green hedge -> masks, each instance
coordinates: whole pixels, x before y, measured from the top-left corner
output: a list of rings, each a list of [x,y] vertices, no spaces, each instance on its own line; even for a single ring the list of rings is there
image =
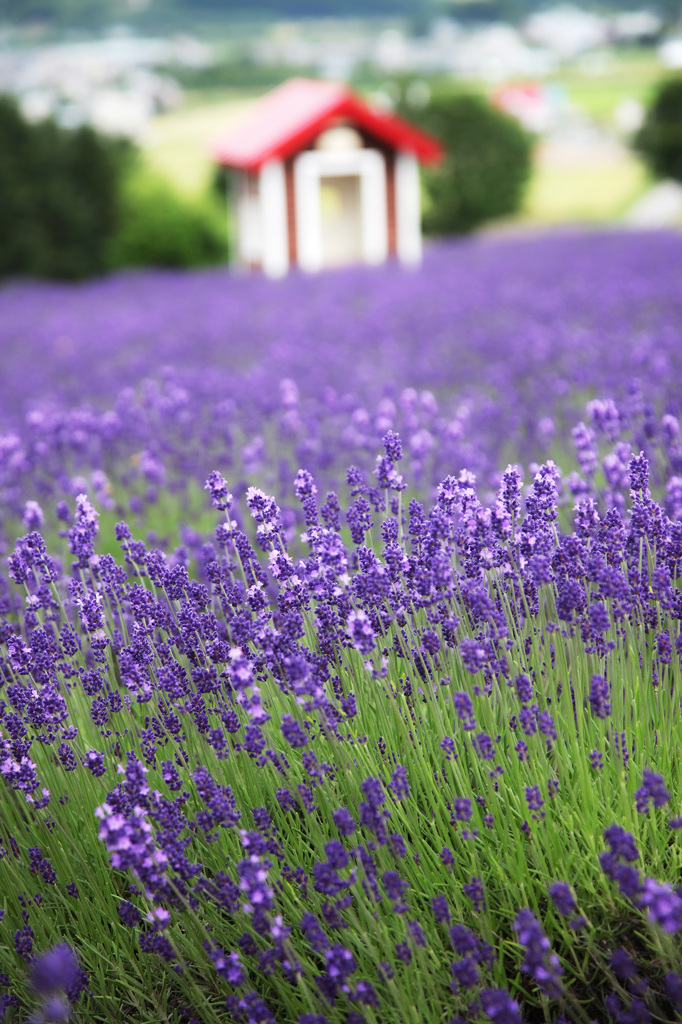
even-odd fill
[[[422,110],[405,109],[406,116],[441,140],[445,151],[444,162],[437,168],[425,171],[423,178],[425,195],[424,228],[426,233],[438,235],[469,232],[486,221],[515,213],[521,206],[525,188],[531,172],[532,139],[515,120],[492,107],[486,100],[474,95],[436,94]]]
[[[227,215],[225,203],[218,209],[218,203],[207,199],[203,202],[182,198],[161,178],[138,169],[133,173],[128,175],[123,185],[119,226],[109,246],[109,262],[112,267],[147,266],[187,267],[220,262],[227,258]]]
[[[661,178],[671,178],[682,182],[682,75],[661,83],[643,124],[634,141],[635,148],[639,151],[655,176]]]
[[[126,146],[103,138],[86,126],[72,131],[61,130],[52,120],[30,125],[23,119],[14,101],[0,95],[0,274],[18,274],[62,278],[78,278],[107,269],[107,243],[115,232],[119,209],[119,183],[127,158]]]
[[[101,136],[88,126],[66,131],[49,120],[34,125],[24,120],[13,98],[0,96],[0,276],[21,275],[62,279],[79,279],[119,267],[149,265],[182,267],[222,261],[227,257],[227,220],[213,199],[191,201],[178,197],[164,181],[145,173],[131,144]]]

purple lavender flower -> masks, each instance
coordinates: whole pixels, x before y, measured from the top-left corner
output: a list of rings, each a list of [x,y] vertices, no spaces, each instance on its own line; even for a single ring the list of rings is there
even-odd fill
[[[391,791],[396,799],[407,799],[410,795],[409,782],[406,768],[399,764],[394,771],[388,784],[388,787]]]
[[[611,714],[611,704],[609,700],[609,686],[605,678],[599,675],[593,675],[590,683],[589,700],[593,714],[600,719],[605,719]]]
[[[121,920],[127,927],[133,927],[140,923],[142,915],[139,909],[133,904],[126,900],[122,900],[118,908],[118,913]]]
[[[407,941],[404,941],[395,945],[395,953],[397,958],[409,966],[412,960],[412,951]]]
[[[485,647],[481,646],[476,640],[464,637],[460,643],[460,650],[465,668],[471,673],[475,674],[482,670],[486,665],[488,661],[488,656]]]
[[[176,955],[168,938],[159,932],[154,931],[140,933],[138,938],[141,951],[147,953],[153,953],[159,956],[167,962],[171,962],[176,959]]]
[[[473,987],[480,981],[480,974],[478,966],[475,960],[471,956],[467,956],[459,961],[452,962],[451,966],[451,970],[453,977],[452,990],[457,992],[461,989],[468,989]]]
[[[525,675],[521,674],[516,677],[515,681],[515,685],[519,700],[523,703],[528,703],[533,699],[534,693],[533,686],[529,678]]]
[[[472,702],[468,693],[460,690],[453,695],[453,703],[457,716],[463,724],[464,729],[470,731],[476,728],[476,721]]]
[[[455,863],[455,860],[452,852],[449,847],[443,847],[440,856],[441,861],[445,866],[450,867]]]
[[[172,761],[161,762],[161,774],[164,781],[171,791],[178,791],[182,786],[182,781],[175,765]]]
[[[341,835],[351,835],[355,830],[356,825],[353,818],[345,807],[341,807],[334,811],[332,817],[335,825]]]
[[[36,772],[36,764],[23,754],[19,760],[7,756],[4,761],[0,761],[0,774],[5,780],[9,781],[13,789],[21,790],[27,793],[31,793],[41,786]]]
[[[147,913],[145,919],[147,923],[151,925],[154,931],[163,931],[170,924],[170,915],[169,911],[161,907],[156,907]]]
[[[575,900],[571,891],[570,887],[567,883],[558,881],[551,884],[548,888],[548,892],[560,914],[565,917],[570,915],[576,908]]]
[[[419,923],[415,920],[408,920],[407,923],[408,930],[413,941],[416,946],[425,947],[427,946],[427,942],[426,937]]]
[[[80,762],[91,772],[94,777],[99,777],[104,774],[106,769],[104,763],[104,754],[95,750],[89,750]]]
[[[291,746],[295,748],[300,748],[308,744],[309,738],[300,723],[289,714],[283,714],[281,720],[281,731],[284,737]]]
[[[274,538],[280,534],[282,525],[280,510],[275,501],[274,497],[266,495],[263,491],[255,487],[249,487],[246,494],[246,502],[250,512],[257,525],[257,534],[260,545],[264,551],[268,551],[272,547]]]
[[[614,823],[603,831],[604,837],[610,848],[611,853],[616,857],[621,857],[630,862],[638,860],[640,855],[633,836],[620,826]]]
[[[551,998],[560,998],[563,993],[563,986],[560,980],[563,970],[556,955],[551,950],[551,946],[539,923],[530,910],[519,910],[514,923],[514,930],[517,932],[520,944],[525,948],[525,955],[521,969],[530,975],[542,991]]]
[[[540,811],[544,803],[539,786],[534,786],[530,787],[525,787],[525,797],[529,810],[535,812]]]
[[[34,500],[29,500],[25,502],[22,522],[26,529],[30,531],[38,531],[43,526],[45,519],[43,511],[38,502]]]
[[[137,805],[129,816],[113,812],[111,806],[105,803],[94,812],[100,820],[101,824],[98,838],[106,843],[107,848],[111,855],[110,860],[112,867],[118,870],[132,870],[149,891],[165,888],[165,880],[163,876],[168,860],[167,854],[161,849],[157,847],[151,835],[152,827],[146,819],[144,809]]]
[[[70,1020],[72,1013],[72,1009],[68,1000],[63,996],[58,994],[46,996],[43,1001],[39,1011],[30,1018],[32,1023],[34,1021],[38,1024],[61,1024]]]
[[[488,1017],[496,1024],[523,1024],[518,1003],[503,989],[488,989],[481,992],[480,996],[481,1006]]]
[[[375,635],[367,614],[361,610],[355,610],[350,612],[348,617],[347,626],[352,642],[354,648],[365,656],[369,655],[375,647]]]
[[[574,446],[577,453],[581,471],[585,476],[589,476],[593,474],[597,468],[599,463],[599,453],[594,443],[595,439],[595,434],[593,430],[580,421],[571,431]]]
[[[649,495],[648,485],[649,479],[649,462],[641,451],[638,456],[632,455],[628,468],[630,484],[630,490],[633,501],[637,496],[648,497]]]
[[[210,492],[211,500],[214,507],[221,511],[226,511],[230,509],[232,505],[233,499],[228,489],[227,482],[216,469],[210,473],[204,488]]]
[[[329,941],[321,927],[318,920],[313,914],[305,913],[301,919],[300,926],[307,940],[315,952],[322,952],[329,947]]]
[[[218,946],[211,946],[207,939],[204,945],[215,968],[218,975],[224,978],[233,986],[238,987],[244,984],[247,979],[247,975],[242,966],[240,959],[239,953],[235,951],[227,954]]]
[[[486,909],[485,895],[481,877],[472,877],[471,882],[463,885],[463,890],[467,896],[471,899],[474,911],[479,912]]]
[[[449,923],[450,919],[450,913],[446,898],[442,895],[439,895],[431,898],[431,904],[436,921],[440,923]]]
[[[76,510],[72,527],[68,530],[68,543],[70,552],[76,556],[78,567],[83,568],[88,566],[89,560],[94,554],[94,541],[99,528],[99,515],[90,502],[85,494],[79,494],[76,499]]]
[[[636,966],[634,962],[624,949],[618,948],[611,954],[610,961],[610,965],[616,976],[619,980],[624,981],[632,979],[636,976],[637,972]]]
[[[663,777],[656,773],[645,767],[643,770],[643,786],[635,792],[636,804],[636,809],[638,813],[648,813],[650,801],[656,809],[663,806],[670,800],[670,794],[667,789]]]
[[[57,944],[45,953],[38,956],[32,961],[30,973],[30,983],[34,991],[42,995],[49,995],[61,991],[69,991],[74,985],[78,979],[79,971],[79,964],[75,953],[71,947],[65,944]]]
[[[393,462],[397,462],[401,460],[403,454],[400,436],[392,430],[389,429],[384,436],[382,441],[386,457]]]
[[[674,972],[668,972],[665,977],[665,985],[666,993],[676,1011],[682,1011],[682,977]]]
[[[14,933],[14,944],[17,954],[26,960],[30,960],[33,949],[33,941],[35,936],[33,931],[29,925],[26,925]]]
[[[682,897],[667,884],[658,883],[654,879],[646,877],[639,898],[640,904],[648,909],[650,919],[668,933],[674,933],[682,929]]]
[[[274,892],[268,882],[269,860],[254,854],[249,857],[240,861],[237,865],[237,869],[239,876],[239,887],[245,895],[244,910],[247,914],[266,911],[272,907]]]
[[[471,799],[467,797],[456,797],[454,801],[454,815],[456,820],[465,822],[469,821],[472,815],[472,808]]]
[[[339,944],[335,943],[325,949],[324,954],[326,965],[326,974],[315,979],[323,995],[333,1002],[339,989],[345,985],[347,979],[357,968],[357,962],[351,951]]]
[[[508,465],[503,475],[500,487],[499,499],[506,513],[513,519],[517,519],[520,509],[520,497],[522,482],[521,475],[517,467]]]
[[[591,628],[595,633],[602,634],[606,632],[610,627],[610,619],[603,602],[596,601],[591,604],[589,608],[589,619]]]
[[[590,763],[590,767],[594,770],[601,770],[603,767],[603,754],[596,750],[592,750],[589,756]]]

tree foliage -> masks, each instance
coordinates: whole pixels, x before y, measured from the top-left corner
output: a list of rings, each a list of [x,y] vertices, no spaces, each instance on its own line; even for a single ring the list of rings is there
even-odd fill
[[[439,167],[425,172],[424,185],[426,196],[424,228],[427,233],[438,235],[469,232],[486,221],[514,213],[519,209],[531,168],[532,143],[530,138],[516,121],[492,107],[478,96],[442,94],[434,97],[416,116],[421,127],[440,139],[445,151],[445,158]],[[408,115],[415,119],[415,111]]]
[[[653,173],[660,178],[671,178],[682,182],[682,75],[661,83],[651,106],[648,111],[644,122],[634,141],[635,147],[641,154]]]
[[[104,139],[88,126],[69,131],[59,128],[52,120],[30,125],[23,119],[14,101],[0,96],[0,223],[3,227],[0,249],[0,274],[22,274],[71,279],[84,277],[104,270],[107,262],[107,246],[116,229],[119,205],[119,182],[125,160],[123,144]]]
[[[174,267],[191,267],[224,261],[227,257],[227,221],[225,203],[218,203],[215,196],[207,198],[203,203],[178,196],[165,181],[139,168],[125,179],[120,224],[109,250],[111,267],[153,266]]]
[[[52,120],[32,125],[23,119],[13,99],[0,96],[0,276],[25,275],[62,279],[80,279],[118,267],[147,265],[183,267],[218,262],[227,257],[226,219],[217,211],[215,202],[182,199],[161,179],[150,176],[140,167],[131,144],[101,136],[88,126],[73,130],[60,129]]]

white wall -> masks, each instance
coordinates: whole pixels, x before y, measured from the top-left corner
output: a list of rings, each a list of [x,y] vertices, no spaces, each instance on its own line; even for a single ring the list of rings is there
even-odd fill
[[[278,160],[272,160],[263,165],[260,172],[259,187],[261,211],[262,263],[263,271],[270,277],[282,277],[289,269],[289,252],[285,171],[283,163]]]
[[[409,265],[419,264],[422,258],[421,207],[419,168],[416,156],[404,151],[397,154],[395,166],[396,238],[397,255],[402,262]]]

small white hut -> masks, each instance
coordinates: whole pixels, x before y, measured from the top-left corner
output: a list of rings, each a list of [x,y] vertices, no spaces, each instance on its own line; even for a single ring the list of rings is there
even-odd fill
[[[231,204],[236,237],[232,247],[236,264],[263,271],[268,276],[279,277],[295,266],[310,272],[356,263],[379,264],[394,256],[406,264],[417,264],[421,258],[419,163],[436,163],[443,155],[439,143],[397,116],[372,108],[342,84],[294,78],[264,97],[240,124],[214,146],[215,161],[232,170]]]

